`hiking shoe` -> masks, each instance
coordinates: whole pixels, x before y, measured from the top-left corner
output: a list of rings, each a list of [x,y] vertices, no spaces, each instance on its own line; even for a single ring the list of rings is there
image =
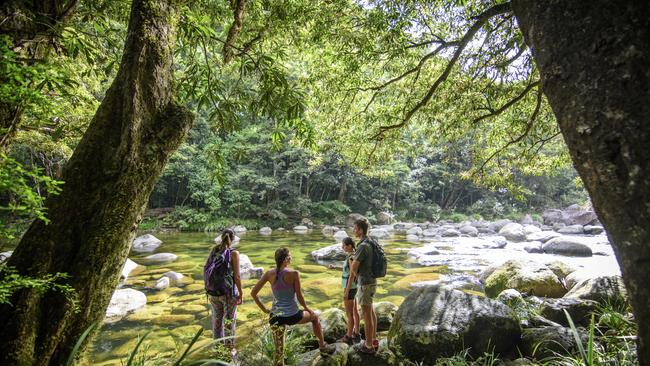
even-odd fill
[[[375,354],[376,352],[376,350],[372,347],[370,347],[370,348],[366,346],[365,342],[361,342],[353,347],[355,350],[355,351],[366,354]]]
[[[339,342],[344,343],[350,345],[352,345],[353,344],[355,340],[353,336],[348,336],[347,334],[345,335],[336,342]]]
[[[362,341],[363,339],[362,340],[361,334],[353,334],[353,343],[358,343]]]

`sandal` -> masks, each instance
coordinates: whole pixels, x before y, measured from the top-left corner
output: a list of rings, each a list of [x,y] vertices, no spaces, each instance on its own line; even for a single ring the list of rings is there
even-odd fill
[[[370,348],[366,346],[365,342],[361,342],[354,347],[356,351],[367,354],[373,354],[373,356],[376,352],[377,351],[373,348]]]
[[[336,341],[339,342],[344,343],[350,345],[354,343],[354,337],[351,337],[346,334],[341,338],[338,340]]]

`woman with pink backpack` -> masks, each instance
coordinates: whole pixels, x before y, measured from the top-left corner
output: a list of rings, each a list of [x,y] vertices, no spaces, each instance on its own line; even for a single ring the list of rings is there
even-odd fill
[[[223,342],[235,355],[235,347],[236,310],[238,305],[242,303],[242,289],[239,262],[239,252],[230,248],[236,238],[233,230],[227,229],[221,233],[221,241],[213,247],[204,267],[204,279],[205,287],[212,310],[212,326],[213,338],[217,339],[227,337]]]

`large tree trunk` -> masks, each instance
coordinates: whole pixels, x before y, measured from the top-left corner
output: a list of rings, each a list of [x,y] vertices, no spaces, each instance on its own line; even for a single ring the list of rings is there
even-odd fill
[[[638,326],[638,356],[641,365],[650,365],[650,104],[650,11],[647,1],[586,1],[514,0],[513,8],[527,42],[531,47],[542,77],[543,89],[556,116],[575,165],[591,197],[595,209],[606,228],[621,268]]]
[[[51,273],[64,272],[71,276],[67,282],[77,291],[80,311],[73,313],[70,300],[54,292],[42,294],[29,290],[18,291],[12,298],[13,306],[0,307],[0,365],[63,365],[80,334],[94,322],[102,320],[129,250],[131,240],[150,193],[168,157],[179,145],[190,127],[193,117],[189,111],[175,103],[172,82],[172,50],[175,34],[176,13],[169,1],[133,0],[129,28],[120,70],[83,138],[63,172],[64,187],[61,195],[48,199],[47,206],[50,225],[37,221],[31,225],[7,264],[17,268],[21,274],[36,277]]]
[[[26,64],[33,64],[41,62],[51,48],[51,41],[58,36],[63,24],[71,17],[78,3],[78,0],[36,0],[32,1],[8,0],[0,3],[0,34],[7,35],[13,44],[13,51],[24,59]],[[18,130],[24,109],[24,100],[9,98],[0,100],[0,149],[7,148]],[[4,82],[11,75],[0,75],[0,82]]]

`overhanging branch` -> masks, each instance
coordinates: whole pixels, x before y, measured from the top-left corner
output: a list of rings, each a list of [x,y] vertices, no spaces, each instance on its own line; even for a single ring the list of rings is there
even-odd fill
[[[458,42],[458,46],[443,72],[429,89],[423,98],[412,108],[408,111],[401,122],[393,125],[385,126],[380,127],[380,131],[371,138],[375,139],[387,132],[392,129],[400,128],[407,124],[414,114],[428,103],[438,88],[447,78],[469,42],[484,25],[490,19],[495,16],[507,13],[511,11],[511,4],[508,2],[493,6],[478,16],[475,22]]]

